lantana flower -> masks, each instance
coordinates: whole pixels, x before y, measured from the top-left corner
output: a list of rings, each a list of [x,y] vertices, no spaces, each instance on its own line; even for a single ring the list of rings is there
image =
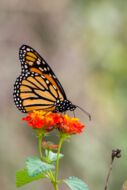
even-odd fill
[[[47,132],[52,130],[54,129],[58,129],[61,133],[65,133],[70,135],[74,134],[81,133],[83,129],[85,126],[81,123],[80,123],[78,118],[73,118],[69,117],[66,113],[64,116],[64,114],[48,112],[40,111],[33,111],[32,113],[28,113],[28,115],[22,119],[27,121],[28,125],[35,129],[43,129],[47,131]]]
[[[81,123],[80,123],[78,118],[73,118],[69,117],[66,113],[66,115],[62,115],[61,118],[61,120],[58,126],[58,128],[61,132],[69,134],[74,134],[81,133],[83,129],[85,126]]]

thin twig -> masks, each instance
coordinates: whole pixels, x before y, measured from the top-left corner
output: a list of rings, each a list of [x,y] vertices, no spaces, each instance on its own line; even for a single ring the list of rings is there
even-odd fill
[[[119,149],[115,149],[117,150],[113,150],[112,149],[111,160],[109,168],[108,174],[106,178],[106,182],[104,188],[104,190],[107,190],[108,186],[108,184],[111,173],[113,167],[113,163],[115,159],[116,158],[120,158],[121,156],[121,150]]]
[[[109,178],[110,177],[113,165],[113,163],[114,159],[112,160],[111,161],[108,173],[106,180],[106,181],[105,185],[104,190],[107,190]]]

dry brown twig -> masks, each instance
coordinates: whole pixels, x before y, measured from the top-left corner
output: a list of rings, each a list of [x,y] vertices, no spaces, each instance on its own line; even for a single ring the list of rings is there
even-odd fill
[[[111,174],[112,169],[114,160],[116,159],[114,158],[120,158],[121,156],[121,150],[119,149],[115,149],[117,150],[113,150],[112,149],[111,160],[108,173],[106,178],[106,182],[104,188],[104,190],[107,190],[108,186],[109,179]]]

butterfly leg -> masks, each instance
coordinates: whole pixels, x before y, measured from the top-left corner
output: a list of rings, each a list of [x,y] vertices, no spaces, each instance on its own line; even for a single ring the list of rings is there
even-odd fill
[[[73,115],[75,119],[75,112],[73,110]]]

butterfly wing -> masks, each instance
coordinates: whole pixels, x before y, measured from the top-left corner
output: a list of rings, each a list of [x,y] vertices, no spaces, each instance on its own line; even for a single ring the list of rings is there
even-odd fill
[[[32,72],[28,72],[25,74],[21,74],[17,79],[14,86],[14,95],[13,93],[15,103],[18,109],[23,112],[29,112],[35,110],[44,110],[51,111],[55,110],[55,103],[57,99],[61,99],[62,98],[61,94],[57,88],[44,76],[37,73]]]
[[[22,72],[22,74],[29,72],[29,71],[32,72],[40,74],[41,76],[45,76],[52,84],[53,85],[57,88],[58,91],[60,91],[63,97],[63,99],[67,99],[63,88],[61,84],[52,70],[48,64],[34,49],[29,46],[25,45],[22,45],[19,50],[19,58],[21,62]]]

